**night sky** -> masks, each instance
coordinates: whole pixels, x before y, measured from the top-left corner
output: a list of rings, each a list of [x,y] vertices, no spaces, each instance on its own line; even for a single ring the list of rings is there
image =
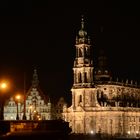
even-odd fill
[[[140,14],[139,4],[131,1],[122,3],[118,1],[114,2],[110,1],[97,0],[81,2],[77,1],[74,2],[70,1],[61,2],[61,1],[56,2],[52,1],[30,1],[30,0],[22,2],[18,1],[10,1],[6,0],[0,4],[0,53],[0,78],[10,79],[12,90],[12,92],[19,91],[23,92],[24,72],[26,76],[26,90],[30,87],[34,68],[37,68],[41,88],[45,94],[49,94],[51,96],[60,96],[65,95],[66,97],[70,95],[70,90],[72,86],[73,75],[72,74],[73,61],[75,56],[75,37],[80,27],[81,15],[84,15],[88,33],[91,37],[95,58],[96,58],[99,50],[103,49],[108,57],[110,66],[115,77],[120,77],[121,79],[140,80],[140,50],[139,52],[140,44]]]

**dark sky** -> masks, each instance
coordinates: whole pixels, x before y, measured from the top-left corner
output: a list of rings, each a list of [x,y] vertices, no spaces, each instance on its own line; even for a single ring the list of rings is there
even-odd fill
[[[14,90],[23,90],[24,73],[26,73],[26,89],[28,89],[31,83],[33,69],[37,67],[41,88],[46,94],[59,96],[63,95],[67,96],[70,92],[72,84],[72,69],[75,52],[75,37],[80,27],[80,23],[81,15],[84,14],[88,32],[91,37],[92,43],[94,46],[94,54],[97,58],[97,53],[101,48],[104,49],[108,57],[110,66],[111,66],[114,76],[126,79],[128,76],[128,79],[140,80],[140,67],[139,69],[140,61],[140,55],[139,51],[140,45],[140,10],[137,3],[127,1],[123,3],[118,1],[105,1],[101,0],[85,1],[67,1],[63,2],[59,1],[57,2],[51,1],[32,1],[30,0],[21,2],[19,1],[10,1],[6,0],[0,4],[1,5],[0,18],[0,78],[6,78],[10,80]]]

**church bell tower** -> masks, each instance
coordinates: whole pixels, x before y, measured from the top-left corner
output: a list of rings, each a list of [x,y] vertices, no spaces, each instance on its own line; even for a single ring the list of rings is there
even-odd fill
[[[85,29],[85,25],[83,16],[82,15],[81,22],[81,29],[79,30],[78,35],[76,38],[76,46],[75,44],[76,50],[76,57],[74,63],[73,72],[74,70],[74,81],[73,88],[88,87],[93,87],[93,61],[91,59],[91,55],[92,51],[91,48],[90,39],[88,35],[87,36],[87,31]]]
[[[81,29],[80,29],[76,38],[76,45],[75,43],[76,51],[76,56],[74,62],[73,72],[74,76],[73,86],[71,90],[72,90],[72,105],[74,108],[75,109],[80,106],[83,108],[87,106],[95,106],[95,104],[94,99],[95,95],[93,92],[94,88],[93,75],[93,69],[94,69],[93,65],[93,61],[91,55],[92,57],[92,49],[90,39],[88,35],[86,30],[85,29],[85,24],[83,16],[82,15],[81,22]]]

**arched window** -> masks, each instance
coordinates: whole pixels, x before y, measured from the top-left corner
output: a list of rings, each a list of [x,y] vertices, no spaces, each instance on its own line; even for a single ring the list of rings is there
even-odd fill
[[[80,95],[79,98],[79,102],[82,102],[82,95]]]
[[[76,73],[74,73],[74,83],[77,83],[77,80]]]
[[[79,49],[79,57],[82,57],[82,51],[83,50]]]
[[[85,71],[84,76],[84,82],[87,83],[87,73]]]
[[[78,78],[79,83],[83,82],[82,81],[81,73],[77,74],[79,75]]]
[[[86,59],[88,56],[88,49],[86,48],[84,48],[84,53]]]

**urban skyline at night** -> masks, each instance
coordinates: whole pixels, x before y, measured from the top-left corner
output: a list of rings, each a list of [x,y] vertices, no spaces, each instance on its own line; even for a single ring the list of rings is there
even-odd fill
[[[126,2],[98,0],[88,1],[58,1],[54,2],[49,0],[43,1],[32,1],[16,2],[7,0],[0,3],[0,87],[0,139],[56,139],[72,140],[93,139],[136,139],[140,138],[140,55],[139,51],[140,45],[140,15],[139,4],[136,2]]]

